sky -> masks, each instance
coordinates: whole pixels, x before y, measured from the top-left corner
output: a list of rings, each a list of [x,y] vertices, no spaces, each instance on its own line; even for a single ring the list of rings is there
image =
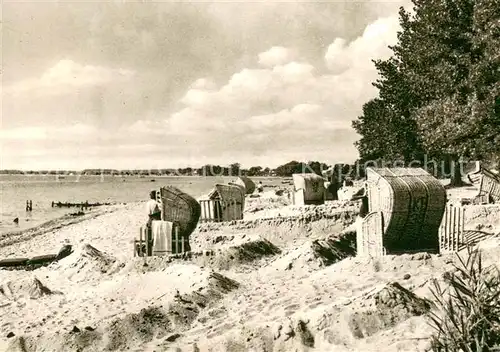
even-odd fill
[[[1,169],[55,169],[112,168],[124,169],[199,166],[206,164],[228,165],[238,161],[244,168],[256,165],[275,167],[292,160],[302,161],[317,160],[329,163],[352,162],[359,156],[353,144],[359,137],[350,124],[360,114],[363,103],[376,96],[376,90],[371,84],[378,76],[371,59],[390,57],[388,46],[395,44],[398,28],[398,8],[409,4],[398,0],[379,2],[366,0],[361,2],[322,1],[294,2],[237,2],[233,1],[215,2],[103,2],[14,2],[4,1],[1,9],[2,31]]]

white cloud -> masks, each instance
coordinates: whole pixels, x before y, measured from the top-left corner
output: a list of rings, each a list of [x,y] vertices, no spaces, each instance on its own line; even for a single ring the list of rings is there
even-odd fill
[[[232,76],[229,81],[228,84],[221,88],[221,92],[228,95],[228,96],[235,92],[246,94],[257,94],[265,90],[269,87],[272,82],[273,78],[270,70],[266,69],[243,69],[243,70],[233,75]]]
[[[186,94],[181,100],[181,102],[187,105],[192,105],[192,106],[205,104],[210,98],[211,93],[207,91],[200,89],[190,89]]]
[[[367,26],[364,31],[363,35],[350,43],[341,38],[336,38],[333,43],[329,46],[325,57],[327,65],[333,72],[341,72],[351,67],[370,67],[371,63],[370,58],[382,58],[388,56],[391,52],[388,46],[393,45],[397,42],[397,32],[400,26],[397,15],[389,17],[381,18]]]
[[[201,78],[199,79],[198,79],[192,84],[190,88],[192,89],[205,90],[211,90],[216,89],[216,84],[211,79],[207,78]]]
[[[140,114],[134,122],[115,130],[98,129],[89,125],[79,124],[56,128],[29,128],[1,131],[2,140],[7,140],[7,159],[15,162],[16,143],[27,147],[23,150],[43,150],[55,160],[66,160],[71,164],[71,155],[85,156],[86,167],[93,167],[97,160],[106,160],[108,167],[151,167],[158,163],[163,167],[189,164],[242,162],[246,167],[257,164],[275,166],[293,159],[312,159],[333,162],[353,161],[358,155],[352,143],[358,138],[350,122],[359,115],[363,104],[377,92],[371,84],[378,75],[370,59],[386,57],[388,53],[387,45],[393,44],[398,26],[396,17],[381,19],[367,26],[362,36],[351,42],[338,37],[328,48],[323,58],[330,71],[315,67],[305,60],[299,60],[285,47],[275,47],[256,56],[261,66],[254,68],[248,67],[234,73],[218,88],[209,77],[199,78],[189,86],[178,101],[184,106],[172,112],[165,112],[175,104]],[[63,61],[44,73],[39,79],[24,82],[16,88],[41,92],[48,90],[63,91],[68,88],[82,88],[130,78],[131,72],[93,66],[84,66],[71,61]],[[82,149],[75,149],[90,139],[97,143]],[[75,157],[75,167],[84,167]],[[127,159],[122,153],[126,149]],[[96,119],[93,124],[100,126]]]
[[[266,68],[245,68],[233,74],[220,89],[206,88],[209,79],[200,79],[193,84],[180,101],[186,106],[166,119],[168,130],[204,150],[207,155],[230,155],[254,153],[253,158],[265,154],[268,159],[285,163],[283,150],[293,150],[300,149],[311,158],[332,161],[354,159],[357,154],[352,144],[357,137],[350,123],[361,111],[362,104],[373,96],[376,91],[371,84],[376,78],[377,73],[370,59],[386,57],[388,53],[386,46],[391,44],[395,37],[398,23],[396,18],[383,18],[367,26],[362,36],[351,42],[338,38],[327,49],[325,60],[332,72],[322,73],[309,63],[293,61],[288,48],[276,47],[258,55],[259,61]]]
[[[294,106],[291,110],[292,113],[297,114],[303,114],[307,115],[312,114],[310,115],[315,114],[321,111],[322,107],[320,105],[314,104],[301,104]]]
[[[314,68],[312,65],[306,63],[290,62],[289,64],[276,66],[273,69],[273,74],[279,76],[282,80],[283,83],[299,83],[304,82],[313,78],[313,74]]]
[[[23,93],[35,93],[41,95],[54,95],[67,93],[70,89],[72,93],[76,88],[90,87],[108,84],[120,81],[125,81],[130,79],[134,75],[133,71],[120,68],[114,69],[97,66],[87,65],[82,65],[71,60],[64,60],[58,61],[55,65],[48,69],[38,78],[29,79],[15,83],[5,88],[4,92],[16,95]]]
[[[267,51],[259,54],[258,55],[259,64],[266,67],[271,67],[279,65],[283,65],[293,60],[294,56],[291,50],[284,47],[278,46],[274,46]]]

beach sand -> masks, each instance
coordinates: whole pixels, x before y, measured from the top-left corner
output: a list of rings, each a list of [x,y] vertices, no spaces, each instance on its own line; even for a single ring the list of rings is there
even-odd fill
[[[386,257],[373,260],[356,258],[353,225],[358,209],[358,203],[346,201],[329,202],[321,206],[292,206],[287,196],[276,196],[271,189],[257,198],[247,198],[244,221],[221,224],[200,224],[191,237],[193,252],[191,260],[164,257],[134,258],[132,241],[145,221],[145,203],[135,203],[111,208],[79,222],[46,232],[24,237],[0,247],[0,258],[33,256],[57,252],[62,245],[71,243],[75,252],[60,261],[32,271],[0,270],[0,351],[306,351],[427,351],[431,332],[424,315],[427,309],[420,298],[430,298],[429,286],[431,278],[440,278],[456,259],[453,255],[431,255],[424,253]],[[467,207],[466,229],[482,231],[488,235],[481,238],[480,246],[484,249],[486,263],[494,263],[500,254],[500,205]],[[471,189],[451,190],[452,197],[469,196]]]

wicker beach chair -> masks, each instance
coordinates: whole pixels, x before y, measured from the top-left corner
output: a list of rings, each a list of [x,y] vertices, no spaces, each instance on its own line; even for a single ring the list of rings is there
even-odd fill
[[[445,209],[446,201],[446,192],[443,186],[439,181],[424,170],[419,168],[367,168],[367,188],[369,213],[363,220],[362,230],[358,235],[358,251],[359,255],[379,256],[384,254],[394,254],[424,251],[434,253],[439,253],[439,230]]]
[[[243,219],[243,214],[245,202],[245,192],[242,186],[231,184],[216,184],[213,191],[208,196],[216,208],[213,213],[217,215],[214,221],[226,221],[239,220]]]
[[[189,237],[196,227],[198,223],[201,213],[201,207],[197,200],[188,194],[173,186],[168,186],[160,188],[160,194],[162,205],[162,220],[169,221],[179,228],[179,235],[189,240]]]
[[[324,181],[323,177],[316,174],[310,173],[305,173],[301,174],[293,174],[292,176],[294,185],[293,200],[293,205],[308,205],[313,204],[317,205],[324,204],[325,196],[325,192]]]
[[[152,231],[148,231],[148,227],[141,227],[139,231],[139,237],[134,239],[134,256],[144,257],[147,256],[159,256],[171,254],[177,254],[190,251],[189,237],[183,236],[180,235],[180,227],[166,221],[153,221],[153,225],[161,223],[169,223],[169,229],[163,234],[165,238],[158,238],[158,234]]]
[[[251,194],[255,191],[256,187],[255,183],[249,178],[245,176],[241,176],[236,180],[235,179],[234,184],[239,185],[244,187],[246,195],[247,194]]]
[[[485,168],[481,168],[480,172],[479,191],[473,203],[483,204],[494,203],[500,203],[500,175],[493,172]]]

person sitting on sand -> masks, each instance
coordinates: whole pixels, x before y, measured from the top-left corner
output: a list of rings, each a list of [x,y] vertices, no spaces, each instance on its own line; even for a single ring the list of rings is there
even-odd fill
[[[153,220],[161,220],[161,208],[159,203],[156,199],[156,191],[154,190],[150,192],[150,199],[147,203],[147,207],[148,219],[147,226],[150,227]]]
[[[262,181],[259,181],[259,183],[257,187],[258,192],[261,193],[263,192],[263,186]]]
[[[147,252],[147,255],[151,255],[152,243],[153,239],[152,230],[152,221],[157,220],[161,220],[161,207],[160,203],[156,199],[156,191],[154,190],[150,192],[150,200],[147,202],[146,207],[148,216],[148,220],[146,224],[147,242],[149,245],[145,248],[138,249],[139,253],[142,251],[143,253]]]

